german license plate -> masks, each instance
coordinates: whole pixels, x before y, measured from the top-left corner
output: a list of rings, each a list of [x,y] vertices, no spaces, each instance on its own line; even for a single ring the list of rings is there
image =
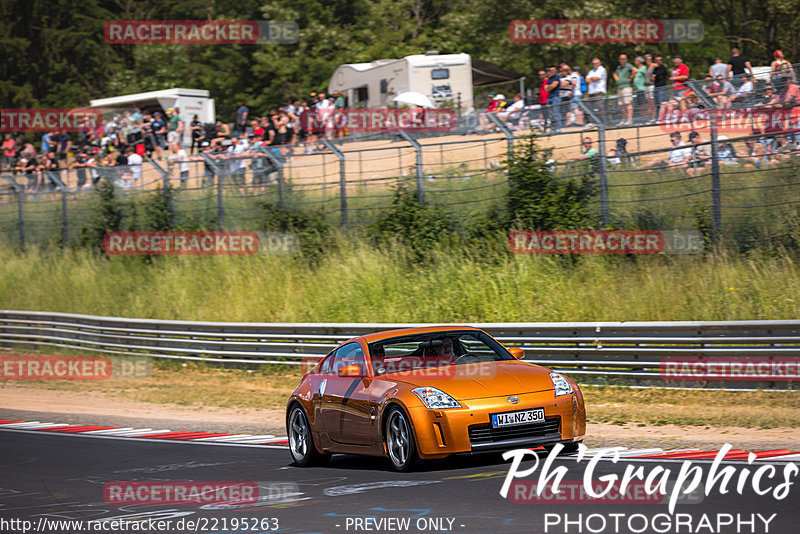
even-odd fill
[[[497,428],[535,423],[544,421],[544,408],[537,408],[535,409],[524,410],[518,411],[495,414],[491,414],[492,427]]]

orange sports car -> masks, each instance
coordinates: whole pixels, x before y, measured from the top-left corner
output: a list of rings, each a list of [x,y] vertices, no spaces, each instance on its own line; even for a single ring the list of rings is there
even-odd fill
[[[291,455],[298,466],[323,464],[335,453],[386,456],[397,471],[411,470],[423,459],[441,458],[458,453],[477,453],[543,445],[547,448],[561,441],[568,452],[576,450],[585,433],[585,411],[583,397],[578,387],[571,379],[532,363],[519,360],[525,356],[521,348],[506,348],[485,332],[477,328],[448,326],[392,330],[355,337],[334,349],[303,377],[288,401],[286,421]]]

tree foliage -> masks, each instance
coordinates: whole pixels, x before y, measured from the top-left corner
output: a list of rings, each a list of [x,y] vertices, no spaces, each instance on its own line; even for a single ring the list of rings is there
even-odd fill
[[[704,74],[716,54],[727,58],[730,45],[739,45],[755,66],[769,63],[773,49],[781,47],[790,61],[797,61],[800,50],[800,11],[795,0],[766,0],[754,3],[737,0],[694,2],[687,0],[589,0],[571,5],[551,0],[500,2],[485,0],[242,0],[236,2],[189,0],[85,0],[81,2],[62,0],[1,0],[0,11],[0,99],[5,107],[51,106],[56,107],[84,106],[89,99],[172,87],[207,88],[216,100],[219,117],[230,122],[238,102],[244,98],[258,112],[278,104],[287,96],[297,97],[324,89],[335,68],[342,63],[369,61],[438,49],[442,53],[467,53],[533,79],[536,68],[561,61],[586,66],[594,55],[614,66],[619,52],[675,54],[679,48],[694,77]],[[544,18],[577,19],[609,18],[696,19],[705,23],[705,40],[696,44],[633,45],[629,44],[516,44],[507,39],[510,20]],[[111,45],[103,40],[103,24],[110,20],[186,20],[190,19],[295,20],[300,28],[300,42],[290,45]]]

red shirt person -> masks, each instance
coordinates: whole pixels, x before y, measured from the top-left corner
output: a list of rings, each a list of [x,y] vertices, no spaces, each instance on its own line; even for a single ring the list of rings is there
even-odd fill
[[[675,67],[672,71],[669,79],[672,83],[672,92],[673,98],[680,100],[683,96],[687,88],[687,81],[689,78],[689,68],[684,64],[681,56],[674,56],[673,61]]]

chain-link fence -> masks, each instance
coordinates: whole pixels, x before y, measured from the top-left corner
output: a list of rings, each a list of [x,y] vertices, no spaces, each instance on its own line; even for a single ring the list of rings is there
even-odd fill
[[[800,149],[800,107],[783,99],[768,105],[750,100],[746,106],[724,107],[696,83],[689,83],[700,105],[692,107],[677,102],[658,119],[644,109],[634,113],[632,124],[618,124],[620,109],[617,97],[605,97],[602,115],[594,101],[578,101],[564,116],[575,122],[578,110],[583,124],[554,132],[548,108],[522,109],[519,115],[497,113],[461,118],[462,132],[433,136],[400,132],[347,139],[322,139],[295,145],[243,147],[229,155],[227,147],[204,148],[184,161],[145,159],[141,165],[116,165],[99,157],[95,166],[50,171],[35,167],[7,169],[0,175],[0,237],[13,245],[79,242],[96,208],[97,196],[92,191],[101,181],[112,182],[128,204],[122,227],[141,230],[148,215],[147,199],[166,182],[174,187],[169,216],[172,229],[259,230],[268,204],[303,212],[321,212],[331,223],[354,227],[370,223],[393,204],[397,185],[407,185],[422,201],[440,206],[454,217],[469,217],[505,205],[509,182],[504,163],[511,148],[519,146],[527,134],[533,133],[554,176],[561,180],[589,178],[596,181],[596,226],[626,229],[694,229],[739,251],[767,244],[796,246],[800,241]]]

